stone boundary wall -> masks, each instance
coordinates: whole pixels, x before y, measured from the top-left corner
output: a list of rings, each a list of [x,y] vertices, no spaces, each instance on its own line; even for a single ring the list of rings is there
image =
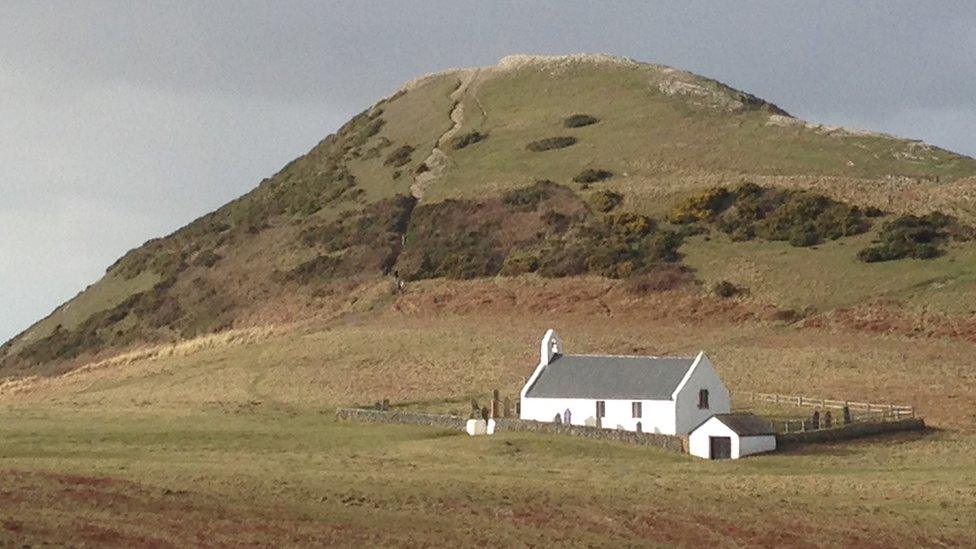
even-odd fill
[[[568,435],[596,439],[609,440],[647,446],[655,446],[678,452],[687,452],[687,437],[649,433],[640,433],[624,430],[600,428],[593,426],[570,425],[509,418],[495,418],[495,432],[508,431],[534,432],[539,433]]]
[[[642,433],[613,429],[607,429],[590,426],[568,425],[511,418],[495,418],[495,432],[509,431],[567,435],[595,439],[616,441],[638,445],[655,446],[677,452],[688,453],[688,436],[682,436]],[[922,418],[915,418],[895,421],[861,422],[835,428],[812,431],[776,434],[777,445],[829,442],[866,437],[885,433],[926,429]],[[392,410],[388,411],[354,408],[342,408],[335,411],[338,418],[368,423],[404,424],[425,426],[460,431],[465,431],[467,419],[456,416]]]
[[[353,408],[342,408],[336,410],[337,417],[341,419],[370,423],[407,424],[428,426],[446,429],[464,431],[467,419],[459,417],[441,414],[432,414],[392,410],[387,411]]]
[[[782,433],[776,435],[778,445],[782,444],[807,443],[828,442],[858,438],[893,432],[925,429],[924,419],[919,418],[891,421],[860,422],[833,428],[813,431]]]
[[[530,432],[567,435],[595,439],[610,440],[640,445],[655,446],[678,452],[686,452],[687,444],[687,437],[646,433],[641,433],[612,429],[606,429],[588,426],[567,425],[509,418],[495,418],[495,432],[507,431]],[[420,413],[393,410],[387,411],[353,408],[343,408],[336,411],[337,418],[369,423],[406,424],[428,426],[461,431],[465,430],[467,419],[449,415]]]

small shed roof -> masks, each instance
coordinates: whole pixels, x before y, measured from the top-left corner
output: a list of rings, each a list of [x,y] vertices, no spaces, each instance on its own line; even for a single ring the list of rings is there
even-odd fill
[[[694,363],[696,358],[580,355],[556,355],[544,369],[526,393],[526,397],[547,398],[585,398],[609,400],[619,399],[636,400],[670,400],[673,393]]]
[[[722,413],[713,416],[740,436],[753,436],[774,435],[775,432],[768,421],[750,413]]]

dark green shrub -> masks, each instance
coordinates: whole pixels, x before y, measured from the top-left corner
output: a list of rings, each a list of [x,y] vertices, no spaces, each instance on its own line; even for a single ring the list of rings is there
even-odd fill
[[[503,203],[525,210],[535,210],[541,201],[549,197],[553,189],[557,184],[548,180],[539,180],[530,186],[512,190],[505,193],[502,198]]]
[[[603,181],[613,176],[613,173],[607,170],[599,169],[585,169],[572,179],[573,181],[579,183],[593,183]]]
[[[529,151],[540,152],[568,147],[574,145],[578,140],[574,137],[564,136],[562,137],[552,137],[539,140],[529,143],[526,147]]]
[[[858,258],[865,262],[880,262],[905,258],[928,259],[944,254],[943,245],[953,238],[964,240],[969,237],[971,229],[960,224],[953,218],[937,211],[923,216],[903,215],[883,225],[876,245],[858,251]]]
[[[594,210],[598,212],[605,213],[611,211],[622,203],[623,199],[623,195],[610,191],[605,190],[595,193],[590,199],[590,203]]]
[[[386,166],[400,167],[407,164],[411,161],[411,156],[415,149],[409,145],[404,145],[393,150],[386,158],[384,162]]]
[[[411,196],[399,195],[398,196],[371,204],[357,214],[345,216],[334,222],[326,225],[308,227],[301,232],[300,239],[305,246],[323,246],[327,251],[336,252],[355,246],[375,246],[381,244],[396,243],[407,228],[407,224],[417,200]]]
[[[755,238],[773,241],[786,241],[795,246],[812,246],[824,241],[864,233],[871,225],[860,209],[811,192],[763,188],[750,183],[744,183],[733,189],[715,188],[688,199],[674,207],[668,217],[671,222],[681,224],[712,222],[735,241],[743,241]]]
[[[814,227],[808,225],[803,226],[795,226],[790,228],[790,232],[789,243],[794,246],[799,247],[807,247],[816,245],[820,242],[820,238]]]
[[[584,114],[573,114],[565,119],[564,122],[565,127],[574,128],[582,127],[594,124],[600,121],[598,118]]]
[[[545,251],[540,259],[537,272],[542,276],[550,278],[557,278],[581,275],[587,271],[587,267],[583,249],[577,246],[560,243]]]
[[[743,291],[738,287],[730,282],[723,280],[715,284],[712,289],[713,293],[718,296],[724,298],[731,298]]]
[[[676,205],[668,216],[670,222],[680,224],[686,224],[714,219],[717,215],[729,207],[734,200],[733,194],[727,189],[719,187],[707,190],[701,194],[693,196]]]
[[[473,144],[481,141],[487,138],[488,134],[483,134],[477,131],[473,131],[453,138],[450,145],[452,149],[459,150]]]

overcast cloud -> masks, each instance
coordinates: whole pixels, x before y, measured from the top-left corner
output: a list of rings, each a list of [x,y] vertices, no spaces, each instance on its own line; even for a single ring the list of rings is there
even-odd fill
[[[712,77],[770,100],[795,115],[817,122],[856,126],[920,139],[976,156],[976,4],[969,2],[745,2],[674,3],[618,2],[217,2],[6,2],[0,5],[0,342],[15,334],[97,279],[118,256],[150,238],[164,235],[252,188],[348,119],[413,76],[450,67],[492,64],[510,53],[606,52],[679,67]]]

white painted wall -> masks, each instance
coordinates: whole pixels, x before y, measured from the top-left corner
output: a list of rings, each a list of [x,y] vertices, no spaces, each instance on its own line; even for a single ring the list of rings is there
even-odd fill
[[[649,400],[639,400],[642,404],[642,418],[632,418],[632,404],[635,400],[605,400],[605,416],[602,422],[602,428],[636,431],[636,425],[640,421],[644,433],[675,434],[675,410],[673,401]],[[562,417],[568,408],[571,412],[571,424],[596,426],[596,399],[532,398],[522,398],[519,418],[552,423],[557,413]]]
[[[731,456],[733,460],[747,455],[775,450],[776,442],[774,435],[751,436],[741,437],[724,424],[717,418],[712,417],[689,435],[689,454],[706,459],[710,459],[710,437],[731,437]]]
[[[673,396],[676,417],[675,434],[689,434],[692,430],[714,414],[731,412],[731,401],[729,392],[715,370],[711,362],[704,353],[700,353],[695,363],[675,392]],[[700,389],[707,389],[709,393],[709,407],[705,409],[698,409]]]
[[[742,457],[747,455],[772,451],[776,449],[776,439],[775,435],[764,435],[760,436],[739,437],[739,453],[738,457]]]
[[[726,436],[731,438],[731,449],[733,458],[738,455],[738,436],[729,428],[716,418],[711,418],[696,429],[689,436],[689,441],[688,446],[690,454],[701,458],[710,459],[710,437],[715,436],[722,437]]]

